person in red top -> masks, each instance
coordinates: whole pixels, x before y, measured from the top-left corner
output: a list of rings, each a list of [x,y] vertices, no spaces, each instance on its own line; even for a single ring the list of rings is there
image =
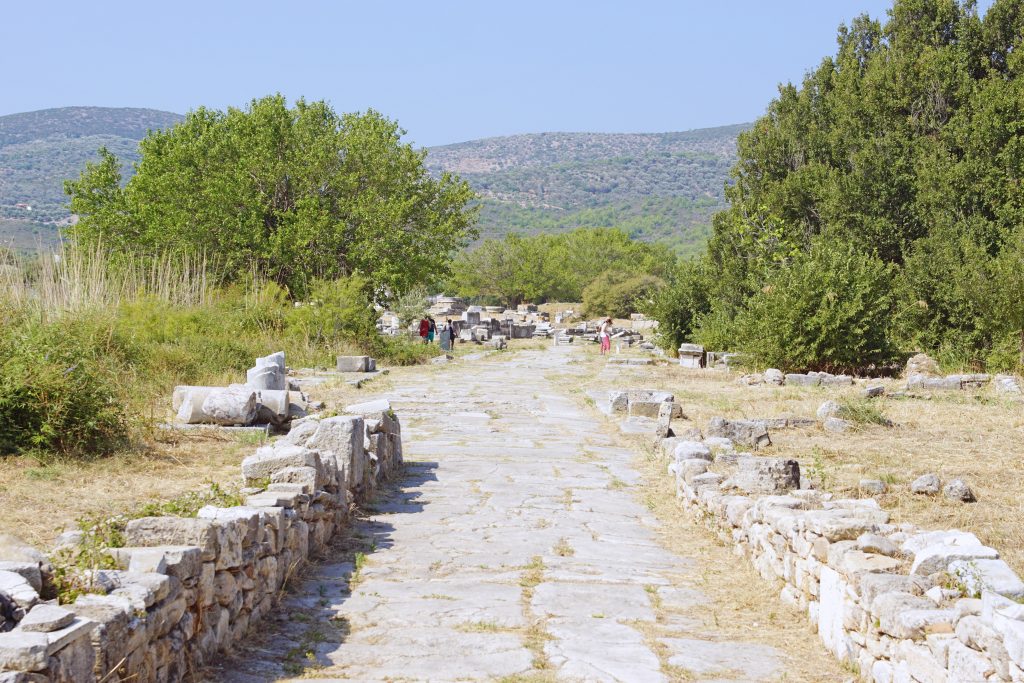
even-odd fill
[[[419,335],[422,339],[424,344],[428,343],[428,337],[430,330],[430,323],[426,318],[422,318],[419,324]]]

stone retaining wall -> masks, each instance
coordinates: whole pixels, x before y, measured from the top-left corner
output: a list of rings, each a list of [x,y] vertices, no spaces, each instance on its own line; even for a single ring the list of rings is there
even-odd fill
[[[73,604],[59,606],[40,600],[52,578],[45,559],[24,547],[13,561],[0,561],[0,631],[0,683],[82,682],[92,680],[146,682],[181,681],[215,655],[243,639],[248,629],[273,608],[288,580],[308,558],[319,553],[347,521],[351,504],[372,497],[379,482],[389,477],[402,463],[401,425],[385,400],[347,408],[353,415],[297,420],[288,435],[242,461],[247,497],[244,506],[225,508],[203,507],[195,518],[149,517],[128,521],[124,534],[126,546],[107,550],[117,568],[88,572],[95,591],[79,596]]]
[[[723,453],[715,457],[704,442],[667,440],[672,475],[676,478],[678,497],[741,556],[746,557],[763,578],[777,586],[781,600],[804,610],[825,646],[865,680],[883,683],[972,683],[984,681],[1024,681],[1024,586],[993,548],[986,547],[972,534],[956,530],[925,532],[909,524],[893,524],[874,499],[836,500],[828,493],[799,489],[799,470],[796,461]]]

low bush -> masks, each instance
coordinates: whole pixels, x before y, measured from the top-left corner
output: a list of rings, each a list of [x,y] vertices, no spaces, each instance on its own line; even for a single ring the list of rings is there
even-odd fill
[[[663,279],[650,275],[637,275],[621,271],[609,271],[598,277],[583,290],[583,307],[585,316],[597,317],[627,318],[630,314],[638,311],[653,294],[657,290],[666,284]]]

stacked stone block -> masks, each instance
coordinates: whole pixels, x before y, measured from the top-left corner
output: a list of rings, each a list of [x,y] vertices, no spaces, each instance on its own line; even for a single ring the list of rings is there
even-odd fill
[[[73,604],[59,606],[40,601],[50,570],[44,557],[29,549],[19,549],[21,562],[0,562],[0,618],[0,683],[30,683],[98,681],[183,681],[217,653],[242,640],[248,629],[271,611],[285,584],[302,563],[322,552],[335,534],[347,524],[351,504],[371,498],[379,482],[393,476],[402,463],[401,423],[386,401],[351,406],[353,414],[321,419],[310,417],[297,421],[287,436],[247,457],[241,465],[247,494],[245,505],[227,508],[204,506],[195,518],[147,517],[129,521],[124,531],[125,546],[108,550],[115,568],[87,572],[95,592],[80,595]],[[0,542],[0,561],[13,554]]]
[[[825,646],[864,680],[882,683],[903,683],[1024,681],[1024,585],[994,549],[983,545],[973,534],[955,530],[927,532],[909,524],[893,524],[874,499],[836,500],[830,494],[802,488],[796,461],[733,453],[730,443],[715,443],[717,458],[705,443],[666,439],[670,473],[676,478],[678,497],[741,556],[748,559],[765,580],[777,585],[781,599],[805,612]]]

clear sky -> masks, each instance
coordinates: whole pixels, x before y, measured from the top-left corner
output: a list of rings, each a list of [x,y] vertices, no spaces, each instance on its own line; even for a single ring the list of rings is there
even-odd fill
[[[780,82],[795,81],[835,49],[835,28],[863,12],[883,18],[890,0],[436,0],[346,1],[280,0],[64,1],[8,1],[3,10],[0,114],[71,105],[132,106],[183,112],[201,105],[219,108],[243,105],[253,98],[280,91],[289,98],[326,99],[340,112],[374,108],[399,121],[415,144],[433,145],[503,134],[550,131],[649,132],[681,130],[749,121],[762,114]]]

